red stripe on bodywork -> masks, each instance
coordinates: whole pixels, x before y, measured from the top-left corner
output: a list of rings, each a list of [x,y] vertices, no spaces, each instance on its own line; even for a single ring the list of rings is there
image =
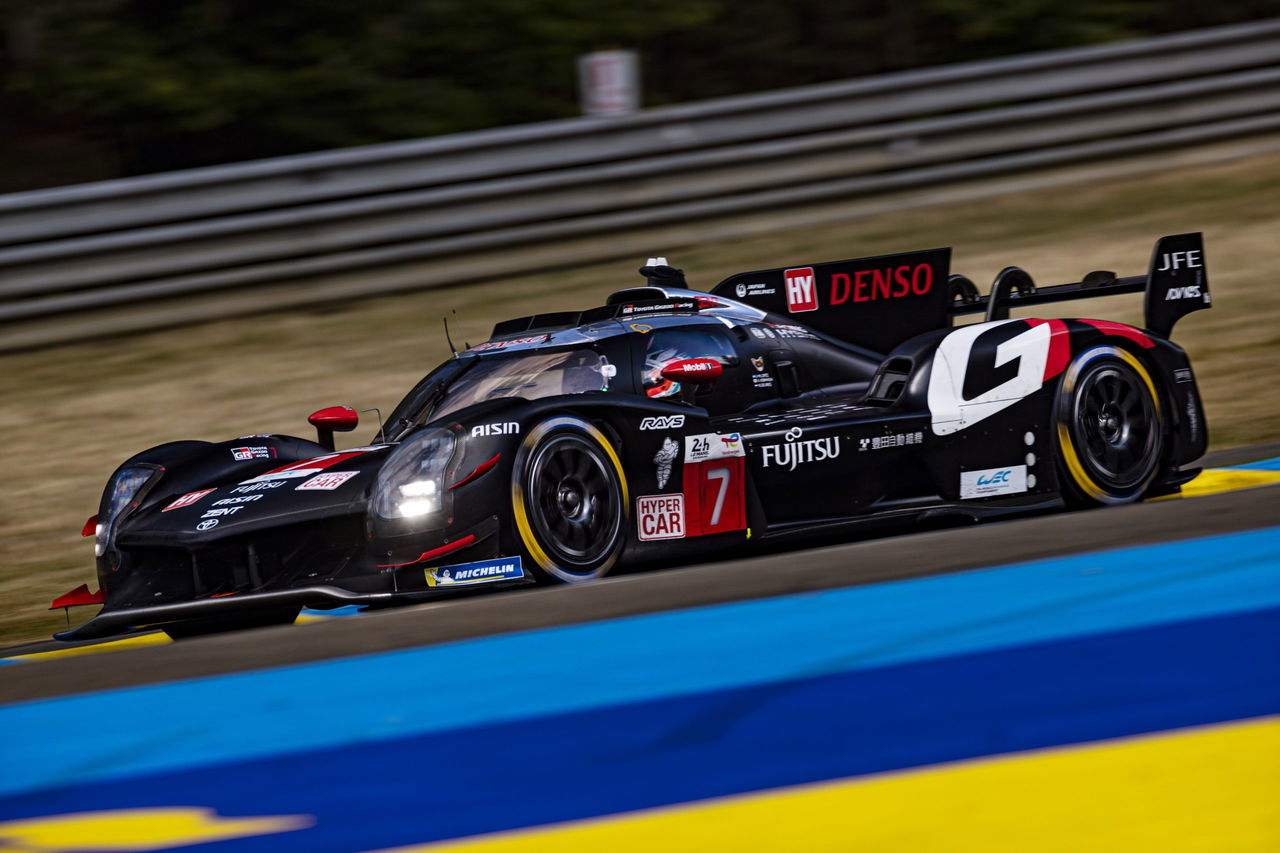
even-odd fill
[[[272,469],[259,476],[304,469],[326,469],[368,451],[360,451],[343,451],[305,459]]]
[[[1093,326],[1104,334],[1126,338],[1145,348],[1151,348],[1155,346],[1154,342],[1145,334],[1137,328],[1121,323],[1110,321],[1087,319],[1081,319],[1078,321]]]
[[[1051,335],[1043,380],[1046,382],[1064,372],[1070,361],[1071,353],[1069,331],[1065,321],[1057,319],[1046,320],[1036,319],[1029,319],[1025,321],[1033,327],[1046,324],[1049,326]]]
[[[498,453],[490,459],[478,466],[469,474],[464,478],[450,486],[449,490],[455,489],[463,485],[476,479],[486,473],[494,467],[500,459],[501,453]]]
[[[453,542],[425,552],[413,561],[397,564],[380,564],[378,568],[401,567],[411,565],[438,558],[466,547],[475,542],[475,535],[470,534]]]

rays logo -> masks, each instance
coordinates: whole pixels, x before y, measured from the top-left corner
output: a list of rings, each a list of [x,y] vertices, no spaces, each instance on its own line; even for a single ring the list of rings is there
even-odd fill
[[[643,418],[639,425],[639,430],[662,430],[683,428],[685,421],[685,415],[681,414],[676,415],[647,417]]]

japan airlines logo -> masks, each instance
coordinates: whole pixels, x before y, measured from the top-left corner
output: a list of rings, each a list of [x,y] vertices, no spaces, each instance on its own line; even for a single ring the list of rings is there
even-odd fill
[[[817,310],[818,306],[816,284],[816,276],[812,267],[788,269],[784,271],[785,287],[789,312],[794,313]]]

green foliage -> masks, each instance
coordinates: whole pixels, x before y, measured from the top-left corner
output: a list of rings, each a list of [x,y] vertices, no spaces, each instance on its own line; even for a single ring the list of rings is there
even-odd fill
[[[1120,39],[1155,32],[1280,14],[1280,0],[1222,0],[1210,6],[1188,0],[796,0],[788,2],[733,2],[726,0],[176,0],[0,0],[7,50],[0,61],[0,108],[32,124],[60,127],[82,137],[106,140],[128,174],[423,136],[576,115],[576,57],[611,46],[634,49],[642,54],[646,101],[658,104],[792,86],[927,65]]]

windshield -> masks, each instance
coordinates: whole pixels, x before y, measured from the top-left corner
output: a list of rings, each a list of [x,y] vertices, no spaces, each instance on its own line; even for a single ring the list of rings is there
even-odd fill
[[[543,352],[507,357],[487,357],[480,360],[448,386],[431,412],[419,421],[433,420],[483,401],[503,398],[518,397],[531,400],[549,396],[609,390],[610,382],[616,374],[616,367],[593,349],[582,348],[568,351]]]

